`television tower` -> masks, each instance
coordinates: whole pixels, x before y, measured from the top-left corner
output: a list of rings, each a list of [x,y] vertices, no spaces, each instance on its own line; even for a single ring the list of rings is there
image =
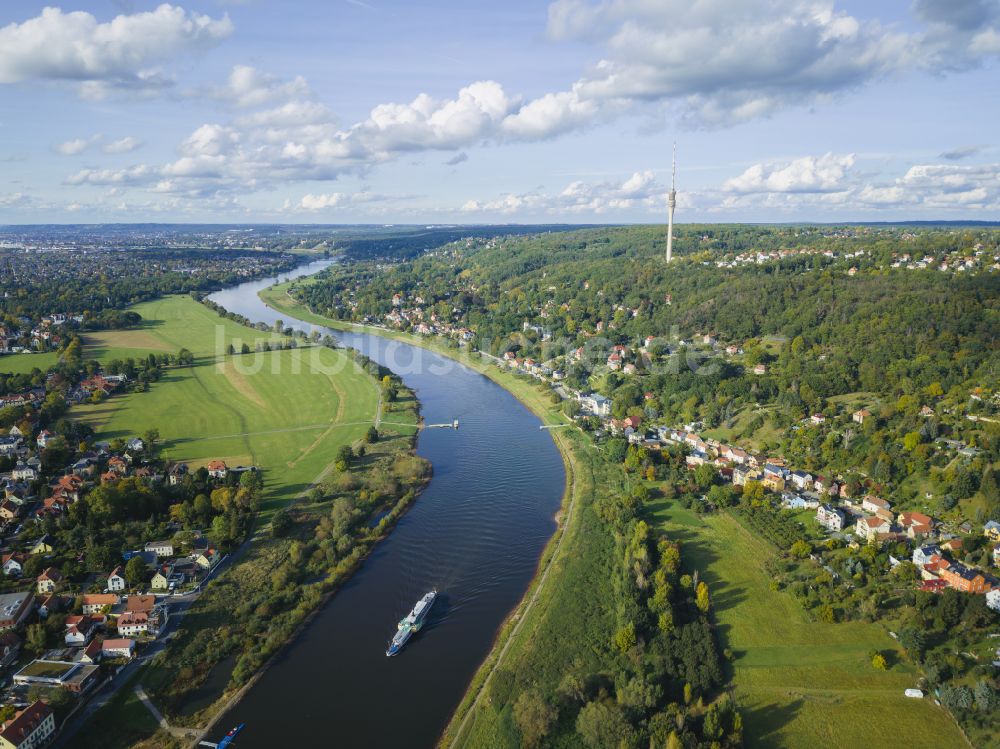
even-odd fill
[[[673,221],[676,204],[676,143],[674,143],[673,150],[673,158],[671,188],[668,197],[668,231],[666,251],[666,261],[668,265],[672,258],[673,228]]]

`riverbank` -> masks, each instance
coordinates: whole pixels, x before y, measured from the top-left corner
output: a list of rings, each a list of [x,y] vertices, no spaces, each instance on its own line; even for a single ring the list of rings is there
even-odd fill
[[[761,565],[768,556],[759,540],[730,527],[736,522],[724,515],[707,519],[693,533],[692,514],[659,502],[649,507],[657,525],[683,544],[685,564],[705,575],[712,591],[719,635],[731,650],[734,694],[743,708],[748,745],[788,744],[840,745],[875,735],[888,746],[898,737],[892,729],[857,718],[888,710],[906,718],[911,745],[961,745],[947,714],[926,702],[905,699],[901,691],[914,680],[913,670],[899,663],[886,674],[872,672],[867,649],[895,647],[884,631],[872,625],[826,625],[809,620],[787,594],[771,590]],[[478,671],[442,739],[442,746],[517,746],[521,737],[510,707],[513,681],[520,679],[528,688],[560,683],[561,678],[588,671],[550,651],[562,647],[564,655],[573,649],[547,637],[558,621],[564,623],[564,640],[573,640],[565,612],[535,603],[553,599],[555,591],[536,597],[533,592],[549,578],[550,558],[522,603],[505,624],[490,655]],[[374,327],[339,323],[314,314],[286,295],[287,284],[261,297],[285,312],[343,330],[362,330],[437,351],[467,363],[517,395],[534,391],[542,402],[550,391],[500,369],[447,342]],[[552,432],[567,462],[569,496],[584,495],[576,490],[586,449],[565,453],[569,430]],[[572,557],[565,561],[558,588],[570,588],[600,567],[598,559],[590,564]],[[569,515],[560,539],[546,551],[559,562],[562,539],[576,537],[588,514],[579,512]],[[599,556],[601,544],[592,528],[579,542],[567,545],[579,556]],[[595,630],[607,630],[600,621],[581,635],[599,643]],[[598,492],[614,474],[605,471],[596,483]],[[553,675],[553,665],[562,661],[565,671]],[[588,646],[585,641],[576,646],[585,659]],[[589,468],[600,472],[602,461],[596,460]],[[581,611],[578,601],[569,603],[569,610]],[[558,416],[554,403],[542,407]]]
[[[566,482],[557,529],[543,551],[534,578],[518,606],[506,618],[497,635],[492,649],[473,677],[439,742],[440,746],[451,747],[487,745],[500,733],[506,732],[507,726],[498,727],[491,711],[481,710],[488,700],[496,673],[508,672],[510,664],[525,662],[549,611],[560,608],[552,602],[560,592],[571,595],[571,589],[558,590],[553,577],[571,566],[574,581],[588,576],[578,568],[588,563],[600,566],[600,553],[585,554],[586,559],[574,558],[570,550],[582,555],[582,545],[572,543],[583,535],[584,519],[583,507],[602,494],[612,492],[622,484],[621,475],[608,470],[592,443],[562,413],[560,400],[549,388],[535,380],[499,369],[493,361],[468,349],[439,339],[412,335],[377,327],[345,323],[318,315],[286,294],[291,282],[270,287],[259,294],[263,301],[280,312],[310,323],[344,331],[364,332],[422,347],[453,359],[484,375],[511,393],[546,425],[552,438],[562,457],[566,472]]]
[[[188,342],[206,361],[179,378],[155,385],[152,392],[135,394],[143,408],[127,411],[157,427],[158,410],[150,400],[170,402],[174,391],[197,379],[211,398],[200,417],[217,408],[209,422],[223,437],[197,435],[211,447],[229,440],[254,440],[265,475],[271,500],[258,507],[258,528],[239,561],[210,585],[192,606],[167,650],[142,669],[141,682],[174,726],[199,726],[202,734],[265,672],[278,653],[298,635],[392,529],[430,479],[430,465],[414,454],[420,407],[412,392],[386,371],[359,354],[317,346],[245,356],[296,357],[297,366],[245,368],[233,387],[233,369],[221,369],[233,356],[212,358],[210,345],[194,335],[188,325]],[[156,741],[155,730],[142,711],[126,710],[129,701],[116,700],[98,712],[74,739],[74,746],[112,748],[137,746],[136,741]],[[239,429],[215,423],[232,412],[261,418],[291,418],[291,405],[309,399],[300,410],[306,427]],[[247,329],[219,318],[206,308],[184,297],[185,311],[212,318],[208,329],[245,337]],[[269,383],[283,376],[287,379],[285,391],[260,388],[258,379]],[[110,738],[102,727],[111,724],[123,729]],[[265,408],[258,400],[272,404],[286,403],[285,409]],[[274,521],[279,514],[288,520],[279,532]],[[351,448],[350,459],[345,460],[337,449]],[[366,433],[372,425],[380,429],[377,438]],[[311,366],[328,366],[315,377]]]

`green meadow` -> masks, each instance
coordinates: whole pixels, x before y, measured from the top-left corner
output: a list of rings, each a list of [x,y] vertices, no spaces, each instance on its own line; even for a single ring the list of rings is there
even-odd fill
[[[904,689],[915,686],[920,673],[902,662],[897,643],[880,626],[861,622],[825,623],[813,620],[789,594],[771,589],[764,563],[773,553],[772,548],[725,512],[703,517],[674,504],[660,501],[651,505],[652,516],[671,537],[680,541],[685,565],[696,569],[710,587],[716,620],[723,647],[732,650],[735,693],[744,713],[746,746],[754,747],[835,747],[858,746],[901,747],[958,747],[967,745],[951,717],[928,699],[905,698]],[[883,672],[874,671],[869,654],[874,649],[889,654],[890,670]]]
[[[231,465],[259,465],[264,471],[268,499],[265,510],[293,498],[323,474],[333,462],[338,447],[359,440],[376,419],[379,395],[377,384],[344,352],[316,346],[231,356],[223,353],[231,342],[238,351],[241,344],[274,337],[224,319],[188,297],[171,297],[135,306],[145,323],[137,329],[104,332],[85,338],[85,357],[106,361],[188,348],[196,356],[193,367],[170,367],[148,392],[114,396],[99,404],[86,404],[73,408],[72,415],[93,425],[99,440],[140,436],[151,427],[159,430],[163,455],[196,467],[218,457]]]
[[[5,354],[0,357],[0,372],[16,374],[29,374],[36,368],[43,372],[58,363],[60,353],[53,351],[49,352],[28,354]]]

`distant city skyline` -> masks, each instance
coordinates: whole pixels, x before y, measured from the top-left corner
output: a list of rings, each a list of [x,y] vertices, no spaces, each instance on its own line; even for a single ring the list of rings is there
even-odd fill
[[[433,5],[374,0],[315,3],[292,0],[190,0],[167,5],[143,0],[25,2],[0,6],[0,223],[101,222],[469,223],[544,222],[597,223],[666,221],[673,141],[678,144],[676,221],[819,221],[1000,220],[1000,99],[1000,0],[831,1],[823,0],[717,0],[693,5],[685,0],[563,0],[481,5],[445,0]]]

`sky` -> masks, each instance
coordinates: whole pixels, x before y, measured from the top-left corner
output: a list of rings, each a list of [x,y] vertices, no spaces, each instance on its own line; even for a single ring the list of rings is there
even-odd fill
[[[0,223],[180,222],[261,223],[603,223],[664,221],[674,143],[677,150],[677,222],[796,221],[1000,220],[1000,0],[541,0],[400,2],[391,0],[185,0],[170,4],[135,0],[18,2],[0,3]]]

